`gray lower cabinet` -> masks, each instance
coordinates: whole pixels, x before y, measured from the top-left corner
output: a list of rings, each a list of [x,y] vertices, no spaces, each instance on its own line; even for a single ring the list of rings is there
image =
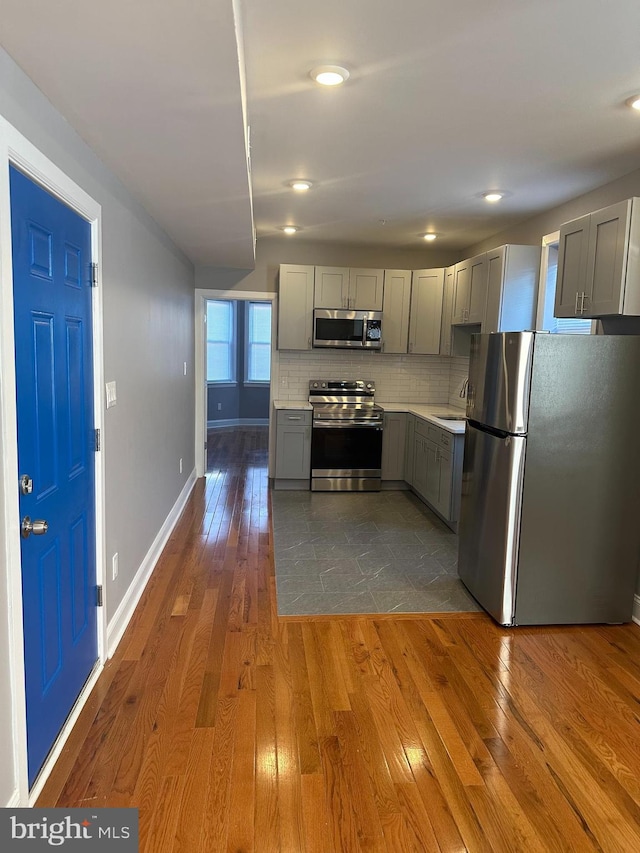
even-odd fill
[[[411,414],[407,414],[406,419],[405,447],[404,470],[404,478],[409,486],[413,486],[414,476],[414,454],[415,452],[414,441],[416,417]]]
[[[407,480],[414,490],[430,507],[436,511],[453,530],[457,530],[460,502],[462,475],[462,459],[464,447],[464,435],[453,434],[420,418],[416,418],[413,427],[412,450],[412,471],[407,470]]]
[[[274,489],[296,488],[308,489],[310,485],[311,435],[312,411],[287,409],[277,411],[276,418],[276,443],[275,476]]]
[[[407,418],[406,413],[384,413],[384,421],[382,451],[382,480],[393,481],[403,481],[405,477],[405,457]]]

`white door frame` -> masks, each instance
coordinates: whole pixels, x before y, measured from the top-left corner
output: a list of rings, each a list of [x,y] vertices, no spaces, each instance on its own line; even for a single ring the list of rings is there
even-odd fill
[[[210,299],[271,302],[272,307],[272,326],[271,371],[269,409],[271,414],[274,391],[278,386],[278,361],[275,347],[277,323],[277,293],[233,290],[218,290],[198,288],[195,291],[195,373],[196,395],[195,430],[195,454],[196,476],[201,478],[206,472],[206,454],[205,450],[206,432],[206,366],[205,329],[206,301]],[[271,419],[270,417],[269,436],[269,445],[271,445]]]
[[[92,261],[98,264],[98,286],[92,289],[93,363],[93,399],[95,426],[104,437],[103,406],[103,358],[101,260],[101,206],[34,146],[0,115],[0,445],[3,451],[0,466],[0,521],[4,534],[4,561],[7,568],[10,659],[14,753],[17,777],[17,790],[14,797],[15,805],[32,805],[37,798],[103,666],[106,656],[106,606],[99,611],[97,623],[98,662],[72,710],[31,791],[28,784],[26,712],[24,673],[20,535],[15,359],[14,350],[13,281],[9,165],[15,166],[90,222]],[[95,454],[95,494],[96,572],[97,584],[105,584],[105,535],[104,456],[103,452]]]

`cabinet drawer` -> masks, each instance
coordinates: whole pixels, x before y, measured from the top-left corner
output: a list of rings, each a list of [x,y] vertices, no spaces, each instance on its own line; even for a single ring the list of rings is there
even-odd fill
[[[441,430],[439,440],[438,442],[440,446],[449,449],[452,445],[452,436],[448,431]]]
[[[307,425],[311,425],[312,421],[312,411],[302,410],[277,410],[277,424],[280,425],[290,424]]]
[[[431,424],[427,424],[427,436],[430,440],[440,444],[441,428]]]
[[[429,422],[425,421],[418,417],[415,417],[415,434],[425,438],[429,437],[429,433],[428,431],[430,427]]]

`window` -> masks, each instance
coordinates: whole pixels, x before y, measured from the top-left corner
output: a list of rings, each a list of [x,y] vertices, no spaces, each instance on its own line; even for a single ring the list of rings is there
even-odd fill
[[[271,304],[264,302],[247,302],[246,307],[246,314],[245,381],[249,383],[269,383],[270,379],[271,344]]]
[[[226,300],[207,300],[206,321],[207,336],[206,341],[206,374],[207,382],[232,384],[236,382],[235,335],[235,302]]]
[[[555,334],[592,334],[592,321],[575,318],[554,318],[554,308],[558,261],[558,243],[557,239],[553,242],[543,242],[543,258],[541,284],[539,298],[538,315],[539,319],[538,329]],[[544,266],[545,250],[546,248],[546,276]]]

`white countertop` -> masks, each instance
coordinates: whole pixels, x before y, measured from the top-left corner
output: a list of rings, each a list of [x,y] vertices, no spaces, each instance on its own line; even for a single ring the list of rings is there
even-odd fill
[[[434,416],[437,414],[446,414],[458,416],[464,415],[464,409],[453,407],[447,404],[443,405],[425,405],[414,403],[386,403],[376,400],[376,402],[385,412],[392,413],[409,413],[428,421],[454,434],[465,434],[465,420],[448,420]]]
[[[428,421],[454,434],[465,434],[465,421],[446,420],[435,416],[437,414],[464,415],[464,409],[453,407],[449,405],[425,405],[414,403],[386,403],[376,400],[377,404],[387,413],[409,413]],[[307,401],[274,401],[273,405],[276,410],[311,410],[313,406]]]
[[[274,409],[279,410],[312,410],[311,404],[307,401],[279,401],[277,400],[273,402]]]

